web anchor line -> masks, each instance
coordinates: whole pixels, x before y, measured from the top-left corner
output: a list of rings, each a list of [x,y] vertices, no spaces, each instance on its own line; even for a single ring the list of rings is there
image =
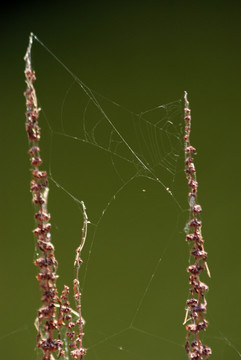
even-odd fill
[[[151,130],[162,132],[169,138],[169,145],[171,149],[173,141],[180,142],[178,146],[179,152],[182,146],[180,139],[180,132],[176,141],[172,128],[173,124],[168,118],[163,127],[159,127],[160,119],[154,124],[145,119],[146,114],[150,113],[155,110],[166,109],[167,114],[168,116],[169,107],[172,108],[172,105],[176,103],[179,108],[181,104],[181,100],[165,105],[161,105],[138,114],[136,114],[116,103],[99,94],[91,89],[78,78],[50,49],[33,33],[31,33],[32,38],[38,42],[67,72],[81,88],[89,100],[97,109],[110,126],[111,128],[128,150],[135,161],[136,166],[141,167],[145,173],[147,178],[149,176],[160,184],[171,196],[176,205],[182,210],[180,203],[178,201],[174,195],[170,185],[165,184],[160,177],[156,175],[156,171],[152,167],[149,162],[144,159],[138,152],[134,150],[131,144],[126,139],[121,132],[113,122],[110,117],[101,105],[97,98],[98,95],[103,99],[110,102],[117,107],[125,109],[128,113],[132,114],[136,117],[139,117]],[[175,153],[174,154],[167,152],[165,156],[165,149],[163,149],[163,160],[159,162],[159,166],[163,168],[173,176],[175,172],[175,167],[171,168],[172,166],[170,162],[174,163],[178,160]],[[147,151],[157,154],[160,149],[156,150],[153,144],[157,144],[154,136],[149,142],[148,149]],[[98,147],[102,146],[89,138],[81,139],[77,137],[78,140],[85,142]],[[118,152],[112,152],[111,149],[104,149],[118,157]],[[146,134],[142,134],[143,141],[144,143]],[[70,137],[72,136],[61,133],[61,135]],[[84,134],[87,134],[86,129]],[[116,148],[119,148],[118,143]],[[72,138],[76,138],[73,135]]]

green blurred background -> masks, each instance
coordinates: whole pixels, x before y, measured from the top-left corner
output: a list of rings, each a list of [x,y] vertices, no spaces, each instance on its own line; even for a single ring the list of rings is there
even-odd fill
[[[27,137],[25,132],[24,65],[23,59],[31,30],[77,76],[91,88],[122,105],[115,115],[111,110],[113,103],[103,102],[103,107],[117,125],[122,126],[125,138],[132,137],[124,127],[123,107],[138,113],[182,98],[184,90],[188,91],[193,116],[192,143],[198,150],[196,161],[199,184],[199,199],[203,209],[203,229],[212,277],[208,282],[210,289],[207,297],[209,328],[203,336],[204,342],[212,347],[214,359],[238,359],[241,355],[240,297],[241,293],[240,270],[240,139],[241,88],[240,81],[241,47],[240,1],[189,1],[55,2],[43,1],[4,7],[1,12],[1,118],[2,205],[1,314],[0,344],[2,359],[40,359],[40,354],[36,351],[34,321],[40,301],[36,272],[33,262],[35,258],[33,209],[29,187],[30,180]],[[183,324],[185,302],[188,295],[188,277],[185,270],[190,260],[183,230],[187,217],[187,187],[179,160],[174,185],[161,170],[158,177],[176,190],[172,199],[159,183],[143,178],[134,178],[116,197],[98,223],[102,211],[121,185],[111,161],[110,154],[96,147],[55,134],[60,131],[78,137],[87,101],[81,89],[58,63],[39,43],[34,42],[33,65],[37,73],[37,93],[42,111],[40,119],[42,131],[41,150],[44,161],[43,169],[51,170],[52,178],[79,200],[84,200],[90,220],[88,241],[83,256],[84,262],[82,277],[86,274],[83,290],[83,310],[86,323],[84,343],[88,350],[87,360],[184,359],[185,328]],[[74,272],[73,263],[81,232],[82,214],[78,202],[50,181],[49,210],[52,216],[52,234],[59,266],[59,289],[66,283],[71,284]],[[126,180],[136,172],[124,162],[117,165]],[[182,150],[179,145],[177,150],[181,160]],[[99,134],[104,137],[106,131],[101,128]],[[174,118],[175,124],[179,125],[180,118]],[[179,201],[181,210],[173,199]]]

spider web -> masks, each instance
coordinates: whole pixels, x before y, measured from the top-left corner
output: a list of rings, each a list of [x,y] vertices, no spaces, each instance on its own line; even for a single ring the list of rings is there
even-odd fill
[[[49,205],[52,216],[53,230],[53,239],[57,239],[56,251],[60,266],[60,286],[71,275],[74,253],[81,235],[82,213],[82,200],[86,205],[89,220],[88,237],[83,256],[84,262],[81,269],[82,305],[86,322],[84,343],[88,350],[86,358],[92,360],[113,359],[117,360],[158,359],[163,356],[167,359],[179,359],[185,356],[184,346],[185,330],[182,324],[188,290],[185,269],[189,260],[183,232],[187,215],[185,178],[183,171],[183,104],[182,99],[136,113],[90,89],[57,58],[41,41],[35,38],[40,45],[37,56],[33,51],[33,65],[37,75],[36,89],[39,103],[42,108],[41,114],[42,124],[41,152],[51,180]],[[238,359],[241,355],[235,337],[229,340],[215,324],[205,337],[208,344],[216,349],[215,358]],[[47,54],[52,55],[39,64],[38,58]]]

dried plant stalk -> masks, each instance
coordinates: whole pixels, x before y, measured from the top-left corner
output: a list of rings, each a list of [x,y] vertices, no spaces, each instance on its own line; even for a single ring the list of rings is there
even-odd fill
[[[84,217],[81,244],[77,251],[75,262],[77,269],[74,281],[74,296],[76,301],[77,313],[70,308],[70,303],[68,299],[69,287],[65,286],[59,298],[56,285],[56,281],[58,277],[56,273],[58,264],[54,254],[54,246],[51,240],[51,233],[50,235],[51,224],[49,223],[50,215],[47,210],[48,184],[47,172],[38,170],[42,162],[40,155],[40,149],[38,144],[40,139],[40,128],[38,122],[39,114],[41,109],[37,106],[37,99],[33,83],[36,79],[35,73],[32,69],[31,64],[31,52],[33,40],[36,37],[31,33],[26,54],[24,58],[26,64],[25,69],[25,73],[27,88],[24,94],[26,98],[26,130],[30,144],[29,152],[32,169],[32,177],[30,189],[32,193],[32,200],[37,209],[35,216],[37,223],[37,227],[32,231],[37,238],[37,247],[40,253],[40,257],[35,260],[35,265],[39,268],[39,272],[36,277],[40,284],[42,305],[38,311],[37,319],[35,323],[38,331],[37,338],[37,346],[42,350],[44,354],[41,360],[54,360],[53,354],[57,353],[57,359],[61,357],[66,358],[67,355],[63,348],[64,341],[61,338],[61,331],[63,327],[67,327],[66,336],[69,340],[68,346],[71,350],[70,355],[77,360],[81,360],[86,353],[86,349],[82,345],[84,320],[81,315],[81,296],[78,277],[79,273],[79,269],[82,262],[80,255],[84,245],[86,237],[88,220],[84,203],[82,203]],[[77,322],[72,321],[72,314],[77,315]],[[73,331],[76,326],[77,332]]]
[[[204,242],[201,231],[202,225],[200,218],[200,214],[202,210],[201,206],[197,202],[198,183],[196,177],[196,173],[193,156],[197,150],[190,144],[191,120],[191,111],[189,107],[189,103],[187,97],[187,91],[184,95],[185,107],[184,111],[185,115],[184,119],[185,123],[185,134],[184,138],[185,144],[185,171],[190,191],[188,195],[190,218],[188,224],[188,233],[186,236],[186,241],[193,244],[191,255],[194,257],[195,261],[193,265],[188,266],[187,271],[190,275],[189,278],[189,283],[191,287],[189,291],[192,296],[186,303],[186,314],[184,324],[188,321],[192,322],[186,326],[187,334],[185,348],[189,359],[193,359],[202,360],[208,358],[211,353],[211,348],[202,344],[199,334],[201,330],[206,330],[208,323],[204,315],[207,310],[207,302],[204,294],[208,291],[208,287],[205,283],[200,281],[200,275],[205,269],[210,278],[210,273],[207,264],[207,253],[204,249]]]
[[[38,120],[40,109],[37,104],[37,98],[33,84],[36,79],[35,73],[31,67],[31,50],[33,41],[33,37],[31,34],[27,52],[24,59],[26,63],[25,73],[27,88],[25,92],[26,102],[26,130],[30,144],[29,154],[32,167],[32,174],[33,178],[31,182],[32,201],[36,205],[37,211],[34,216],[37,222],[37,226],[33,231],[37,238],[37,247],[40,252],[41,256],[35,260],[35,264],[40,270],[37,279],[40,283],[40,287],[42,294],[41,300],[43,305],[38,311],[38,325],[37,346],[43,350],[44,354],[41,360],[50,360],[53,352],[62,349],[63,341],[54,338],[54,331],[59,327],[56,318],[56,310],[57,292],[56,283],[57,277],[56,273],[57,267],[57,262],[54,253],[54,247],[51,241],[51,237],[50,233],[51,225],[49,222],[50,216],[47,211],[48,180],[46,171],[40,171],[39,168],[42,162],[40,155],[40,149],[38,145],[40,138],[40,129],[38,124]]]

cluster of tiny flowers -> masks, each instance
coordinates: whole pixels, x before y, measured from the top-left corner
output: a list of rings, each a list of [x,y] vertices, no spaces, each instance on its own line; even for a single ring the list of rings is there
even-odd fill
[[[25,73],[27,88],[25,92],[26,102],[26,130],[31,146],[29,150],[31,166],[32,166],[32,178],[30,188],[32,195],[32,200],[37,209],[35,216],[37,227],[32,231],[37,238],[37,247],[42,255],[35,260],[35,265],[39,268],[39,272],[36,277],[40,284],[43,305],[38,311],[38,347],[42,349],[44,353],[42,360],[50,360],[52,353],[62,348],[62,341],[58,339],[54,339],[53,331],[57,329],[57,323],[55,317],[55,306],[57,294],[56,283],[57,276],[56,274],[57,262],[54,255],[54,247],[51,241],[50,233],[51,225],[49,222],[50,216],[47,211],[48,180],[46,171],[40,171],[39,168],[42,162],[40,155],[40,149],[38,145],[40,138],[40,129],[38,123],[38,119],[40,110],[37,106],[35,91],[33,84],[36,79],[35,73],[31,70],[31,66],[27,52],[26,59],[26,66]]]
[[[184,138],[185,144],[185,172],[190,190],[188,195],[189,203],[190,218],[188,224],[189,233],[186,236],[186,241],[193,244],[191,254],[195,260],[194,264],[188,266],[187,271],[189,274],[190,293],[192,297],[186,301],[186,309],[187,311],[184,323],[187,323],[187,315],[189,318],[190,324],[186,325],[187,334],[185,348],[189,359],[194,359],[198,360],[207,359],[211,353],[211,349],[205,345],[203,345],[199,337],[199,331],[206,330],[208,323],[204,315],[207,310],[207,302],[204,294],[208,291],[208,287],[205,283],[200,281],[200,273],[206,270],[208,275],[210,276],[207,264],[207,253],[204,249],[204,242],[201,231],[202,223],[200,219],[200,214],[202,210],[201,206],[197,202],[197,195],[198,183],[196,179],[196,173],[193,156],[197,150],[190,144],[191,120],[191,112],[187,98],[187,93],[185,92],[184,100],[185,100],[184,118],[185,122],[185,134]]]
[[[69,287],[65,285],[59,300],[60,306],[58,317],[58,326],[61,327],[65,326],[66,330],[65,335],[69,339],[68,344],[69,348],[71,351],[70,353],[73,358],[77,360],[81,360],[86,353],[86,349],[82,347],[82,341],[84,334],[82,330],[85,322],[83,318],[79,317],[76,322],[73,321],[72,316],[72,310],[70,307],[70,303],[68,298],[69,292]],[[75,329],[76,327],[81,330],[76,332]],[[62,355],[65,355],[65,353],[62,349]]]
[[[48,183],[47,172],[38,169],[42,162],[40,155],[40,149],[38,145],[40,138],[40,129],[38,124],[38,120],[40,109],[37,105],[37,100],[35,90],[33,84],[36,79],[35,73],[31,68],[31,60],[30,60],[33,35],[31,35],[28,49],[25,58],[26,65],[25,70],[25,75],[27,88],[24,94],[26,99],[26,130],[30,144],[29,152],[32,169],[32,178],[30,186],[30,190],[32,194],[32,200],[37,210],[35,216],[37,225],[33,232],[37,239],[37,245],[40,255],[35,261],[35,265],[39,268],[39,272],[36,277],[40,284],[42,305],[38,311],[37,324],[38,333],[37,338],[37,345],[43,352],[43,356],[41,360],[54,360],[53,353],[57,351],[57,358],[65,357],[65,352],[63,349],[63,342],[60,337],[60,330],[62,326],[66,326],[69,331],[66,335],[71,339],[70,349],[75,349],[70,353],[74,359],[81,360],[86,352],[81,346],[77,349],[75,333],[72,328],[78,325],[79,318],[76,323],[70,321],[72,316],[70,314],[72,310],[69,306],[70,304],[67,298],[69,289],[66,285],[59,299],[56,284],[58,276],[56,273],[58,265],[54,254],[54,247],[51,241],[51,233],[50,235],[51,224],[49,223],[50,215],[47,210]],[[57,317],[57,308],[60,309]]]

